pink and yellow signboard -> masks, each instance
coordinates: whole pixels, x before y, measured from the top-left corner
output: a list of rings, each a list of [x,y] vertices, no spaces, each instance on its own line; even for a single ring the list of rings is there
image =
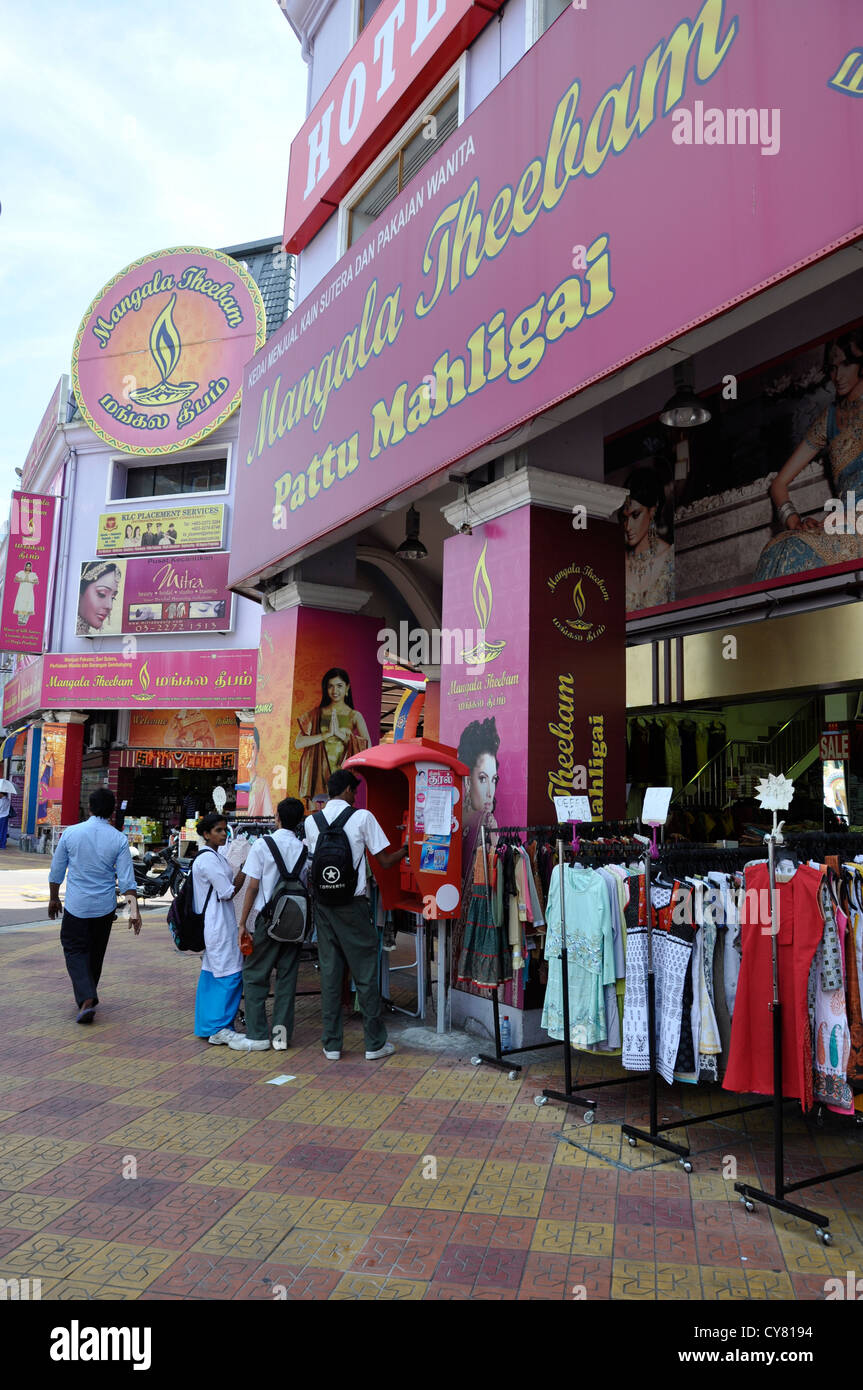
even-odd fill
[[[88,710],[105,709],[185,709],[194,704],[207,709],[251,708],[255,702],[257,651],[241,650],[224,652],[165,652],[136,654],[108,653],[90,655],[49,654],[13,677],[4,690],[3,718],[6,724],[40,708]]]
[[[94,432],[110,446],[139,455],[159,455],[179,451],[202,440],[226,420],[240,404],[244,364],[266,339],[266,316],[259,289],[248,272],[222,252],[194,247],[178,247],[156,252],[137,260],[114,276],[90,304],[77,333],[72,356],[72,386],[83,415]]]
[[[230,581],[238,586],[346,525],[632,361],[862,234],[863,184],[847,168],[863,137],[863,67],[859,7],[844,0],[784,1],[656,0],[591,1],[565,12],[389,205],[247,367],[239,441],[240,470],[231,555]]]
[[[49,586],[54,517],[56,505],[55,497],[13,491],[0,628],[0,647],[3,651],[36,654],[42,651]]]
[[[182,709],[174,711],[137,711],[131,715],[128,743],[129,748],[180,750],[187,749],[203,750],[207,749],[234,750],[238,747],[238,726],[233,711]]]

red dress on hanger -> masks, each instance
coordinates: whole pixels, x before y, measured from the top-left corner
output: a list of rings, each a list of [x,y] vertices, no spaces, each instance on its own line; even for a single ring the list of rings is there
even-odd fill
[[[745,872],[746,897],[741,914],[742,961],[732,1021],[729,1061],[722,1087],[740,1093],[773,1094],[773,1017],[770,1005],[773,999],[772,946],[770,931],[769,874],[767,863],[748,866]],[[818,897],[824,871],[802,864],[787,882],[777,884],[779,916],[778,951],[779,998],[782,1008],[783,1095],[800,1099],[805,1111],[813,1107],[812,1042],[807,1000],[809,971],[825,927]]]

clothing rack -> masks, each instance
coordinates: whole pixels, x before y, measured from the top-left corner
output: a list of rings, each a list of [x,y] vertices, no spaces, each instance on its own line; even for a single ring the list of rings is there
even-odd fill
[[[529,1051],[558,1046],[554,1040],[529,1047],[509,1048],[504,1051],[501,1045],[499,991],[499,984],[491,992],[495,1051],[493,1056],[486,1053],[480,1053],[471,1059],[473,1065],[486,1064],[508,1072],[511,1079],[516,1079],[522,1068],[504,1059]],[[491,832],[503,836],[510,836],[522,833],[546,833],[552,830],[563,832],[563,838],[573,839],[570,826],[525,826],[521,827],[507,826]],[[488,862],[486,828],[484,822],[480,828],[480,839],[483,857],[483,868],[487,905],[490,917],[492,913],[490,885],[488,877]],[[566,1010],[568,1018],[568,1000]]]
[[[830,847],[830,854],[837,852],[847,860],[863,852],[863,837],[846,833],[812,832],[782,837],[775,830],[767,836],[771,912],[772,998],[767,1004],[772,1016],[772,1033],[774,1092],[772,1101],[774,1126],[773,1192],[744,1183],[735,1183],[735,1190],[748,1211],[753,1211],[755,1202],[760,1202],[815,1225],[816,1234],[826,1246],[833,1240],[828,1230],[829,1218],[809,1208],[800,1206],[787,1200],[788,1193],[839,1179],[863,1171],[863,1162],[791,1183],[785,1182],[784,1151],[784,1113],[782,1039],[782,1003],[779,990],[778,963],[778,903],[776,889],[776,847],[809,849]],[[819,862],[828,856],[821,854]]]
[[[573,846],[573,823],[552,824],[501,827],[496,831],[501,837],[534,833],[557,839],[558,849],[558,871],[561,877],[561,968],[563,991],[564,1038],[517,1048],[502,1049],[500,1034],[500,1010],[497,987],[492,993],[495,1052],[493,1056],[482,1053],[471,1059],[475,1066],[482,1062],[509,1072],[511,1079],[518,1077],[521,1067],[504,1060],[519,1054],[563,1045],[564,1051],[564,1091],[543,1090],[541,1102],[551,1099],[584,1109],[584,1120],[592,1123],[597,1102],[574,1092],[572,1074],[572,1048],[570,1039],[568,953],[566,940],[565,903],[563,887],[563,873],[565,845]],[[590,855],[593,849],[600,851],[603,857],[613,850],[619,855],[620,846],[579,840],[578,857]],[[630,828],[635,822],[620,822],[590,823],[591,831]],[[628,1084],[633,1078],[625,1077],[579,1086],[580,1092],[608,1085]],[[489,911],[491,913],[490,890],[487,873],[486,834],[484,825],[481,829],[484,868]]]

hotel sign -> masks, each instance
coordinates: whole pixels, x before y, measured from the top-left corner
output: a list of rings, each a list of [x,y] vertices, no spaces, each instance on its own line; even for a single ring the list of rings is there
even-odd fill
[[[284,236],[286,250],[299,253],[331,215],[357,178],[365,171],[498,9],[503,0],[386,0],[378,8],[291,145]]]

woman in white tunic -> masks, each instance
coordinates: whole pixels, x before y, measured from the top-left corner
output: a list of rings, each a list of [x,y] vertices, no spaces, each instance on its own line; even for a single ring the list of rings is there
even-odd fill
[[[224,818],[214,812],[197,821],[197,831],[207,846],[195,858],[192,868],[195,912],[204,912],[205,949],[202,959],[195,1006],[195,1036],[206,1037],[211,1044],[226,1044],[237,1036],[232,1027],[241,1000],[243,957],[239,949],[238,926],[233,899],[237,890],[230,865],[221,852],[227,838],[227,825]]]
[[[17,572],[14,577],[15,582],[19,585],[13,605],[13,612],[18,617],[19,625],[25,626],[35,611],[35,591],[34,587],[38,581],[38,577],[32,570],[32,563],[27,561],[24,570]]]

